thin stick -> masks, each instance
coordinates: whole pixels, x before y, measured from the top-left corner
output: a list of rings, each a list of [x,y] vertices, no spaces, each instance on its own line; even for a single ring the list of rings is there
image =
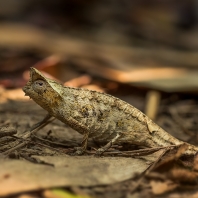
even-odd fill
[[[48,115],[42,120],[42,121],[34,125],[30,130],[30,131],[25,132],[25,134],[22,134],[21,137],[18,137],[23,139],[23,141],[21,144],[19,140],[16,144],[19,144],[10,149],[2,153],[4,155],[8,155],[12,152],[18,149],[23,147],[29,143],[30,141],[31,140],[27,140],[31,135],[32,134],[37,131],[38,131],[44,127],[48,124],[56,119],[57,118],[52,117]]]

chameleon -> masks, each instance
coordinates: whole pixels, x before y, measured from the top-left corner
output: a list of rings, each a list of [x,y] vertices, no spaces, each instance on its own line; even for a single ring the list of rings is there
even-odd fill
[[[60,83],[46,77],[39,71],[31,66],[30,71],[30,78],[26,85],[22,88],[25,93],[25,96],[28,96],[49,113],[48,115],[56,118],[71,127],[79,133],[83,135],[82,145],[77,149],[76,154],[82,154],[86,151],[88,139],[92,138],[96,141],[105,145],[97,150],[95,154],[100,154],[109,149],[114,144],[124,144],[124,143],[137,145],[150,148],[171,146],[184,144],[184,142],[175,138],[156,124],[142,112],[133,106],[122,100],[108,94],[81,88],[75,88],[64,86]],[[194,155],[198,152],[198,148],[187,143],[187,148],[184,154],[187,155]]]

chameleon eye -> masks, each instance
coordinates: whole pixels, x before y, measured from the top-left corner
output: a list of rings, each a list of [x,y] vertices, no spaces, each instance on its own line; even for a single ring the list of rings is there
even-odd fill
[[[47,85],[46,87],[46,82],[42,80],[36,80],[35,83],[34,81],[32,86],[34,90],[35,91],[39,93],[43,93],[46,89]]]

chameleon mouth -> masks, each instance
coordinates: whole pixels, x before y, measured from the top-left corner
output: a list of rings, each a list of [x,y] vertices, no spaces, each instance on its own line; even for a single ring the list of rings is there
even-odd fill
[[[25,94],[25,96],[28,96],[27,89],[29,88],[26,86],[25,85],[22,89]]]
[[[29,88],[30,90],[30,85],[28,85],[32,83],[29,81],[27,83],[22,89],[25,94],[25,96],[29,96],[28,94]]]

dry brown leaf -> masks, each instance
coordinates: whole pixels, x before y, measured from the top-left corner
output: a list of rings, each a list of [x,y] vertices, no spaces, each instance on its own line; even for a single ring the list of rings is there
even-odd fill
[[[35,198],[35,196],[34,195],[26,194],[21,194],[23,195],[18,195],[20,196],[16,198]]]
[[[171,180],[176,181],[182,183],[196,184],[197,183],[198,175],[197,173],[190,171],[186,169],[176,168],[172,169],[170,172],[170,176],[169,174]]]
[[[72,64],[73,64],[77,67],[83,68],[83,69],[89,73],[102,77],[116,81],[124,83],[139,82],[151,81],[151,82],[155,80],[163,80],[163,79],[167,80],[175,78],[180,78],[184,76],[187,72],[187,70],[185,69],[178,68],[164,67],[158,68],[160,67],[153,67],[133,68],[131,65],[131,69],[130,69],[126,71],[122,70],[122,66],[118,69],[113,68],[113,69],[104,64],[98,63],[92,59],[85,59],[87,58],[82,59],[78,58],[79,59],[72,59]]]
[[[164,181],[166,182],[152,180],[150,183],[150,186],[151,184],[153,194],[158,195],[163,194],[163,193],[171,191],[177,188],[178,184],[176,184],[170,181]]]
[[[62,186],[72,186],[70,185],[89,186],[111,184],[122,181],[126,180],[133,177],[136,173],[141,173],[147,169],[149,165],[147,164],[145,160],[129,158],[113,157],[98,158],[94,157],[86,156],[70,156],[66,157],[61,156],[57,157],[47,156],[35,156],[35,158],[40,160],[49,164],[54,164],[55,167],[46,165],[33,164],[26,161],[12,160],[0,160],[1,167],[0,172],[0,196],[32,190],[36,190],[46,188]]]
[[[187,144],[183,144],[178,147],[179,148],[174,148],[175,151],[176,149],[176,153],[173,153],[171,150],[170,152],[167,156],[165,155],[163,160],[153,169],[158,172],[159,172],[163,171],[161,172],[167,172],[169,171],[174,167],[175,163],[179,158],[184,153],[188,146]]]
[[[0,93],[0,99],[1,97],[0,102],[0,103],[4,103],[8,100],[22,100],[27,101],[27,99],[28,98],[24,97],[24,93],[21,88],[17,89],[7,90],[6,89]]]
[[[198,171],[198,156],[197,154],[194,158],[194,165],[193,166],[195,171]]]
[[[90,84],[91,80],[92,80],[91,76],[87,75],[83,75],[81,76],[80,76],[76,78],[70,80],[64,83],[64,86],[79,87],[85,85]]]

